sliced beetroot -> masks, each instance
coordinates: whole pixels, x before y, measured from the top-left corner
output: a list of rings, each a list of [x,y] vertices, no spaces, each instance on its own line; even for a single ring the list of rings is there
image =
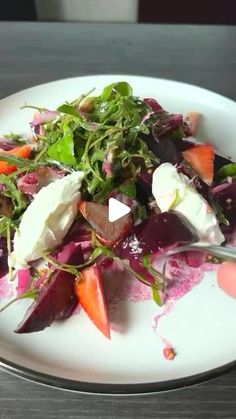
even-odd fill
[[[1,238],[0,236],[0,278],[7,274],[8,272],[8,255],[7,246],[7,242],[6,238],[2,236]]]
[[[139,183],[145,184],[149,191],[150,190],[151,192],[152,186],[152,177],[154,169],[152,170],[142,170],[137,176],[137,183],[141,182]]]
[[[142,257],[148,254],[156,254],[159,252],[181,245],[193,243],[198,240],[198,236],[193,228],[183,216],[176,212],[164,212],[159,214],[154,214],[140,224],[133,227],[131,234],[122,241],[116,245],[114,251],[118,257],[129,260],[130,265],[135,272],[144,276],[147,281],[153,282],[154,278],[153,277],[142,264]]]
[[[67,244],[61,249],[59,251],[56,256],[56,259],[61,263],[68,263],[73,265],[81,263],[83,263],[79,261],[83,259],[83,256],[81,256],[81,254],[82,251],[80,246],[77,250],[77,247],[75,242],[72,241]]]
[[[43,286],[41,291],[38,297],[28,309],[23,319],[15,331],[17,333],[27,333],[39,331],[44,329],[52,324],[54,320],[63,319],[68,318],[72,313],[78,302],[74,288],[74,283],[75,277],[70,273],[58,269],[53,273],[49,283]],[[74,265],[83,263],[83,253],[81,247],[71,243],[63,248],[63,254],[59,254],[58,260]]]
[[[148,203],[152,200],[153,200],[152,189],[152,179],[154,168],[151,170],[143,170],[137,175],[136,182],[136,198],[139,203],[148,207]],[[157,165],[154,166],[157,167]]]
[[[17,286],[16,288],[17,296],[19,296],[24,293],[28,290],[31,282],[31,278],[30,269],[29,267],[25,268],[22,268],[17,270]]]
[[[198,268],[196,267],[200,267],[206,260],[207,255],[205,252],[193,251],[187,251],[185,254],[186,262],[188,266]]]
[[[154,214],[140,224],[133,227],[132,234],[121,242],[116,247],[116,252],[118,252],[119,256],[124,258],[131,254],[137,254],[141,256],[145,254],[155,253],[178,245],[182,245],[192,243],[198,240],[198,237],[192,225],[180,214],[176,212],[165,212],[158,214]]]
[[[72,241],[78,244],[82,244],[81,245],[83,249],[83,242],[87,242],[90,241],[91,243],[91,228],[88,222],[84,220],[80,219],[78,221],[74,222],[64,240],[64,243],[68,243]]]
[[[92,231],[90,226],[88,222],[84,220],[80,219],[74,222],[72,226],[64,240],[64,244],[66,244],[72,241],[77,245],[80,245],[83,252],[84,260],[88,259],[91,253],[92,247]]]
[[[155,253],[159,250],[164,250],[167,248],[173,247],[177,245],[182,245],[195,242],[199,239],[192,225],[180,213],[174,212],[164,212],[162,213],[153,215],[142,223],[134,227],[134,232],[140,244],[140,247],[143,248],[146,253]]]
[[[175,164],[179,163],[182,159],[181,153],[180,152],[177,148],[175,142],[177,140],[173,140],[169,138],[161,139],[160,141],[152,135],[154,134],[148,134],[150,135],[144,137],[144,139],[148,147],[153,153],[160,161],[160,163],[168,162],[174,164]]]
[[[137,255],[131,255],[131,257],[129,259],[130,266],[137,274],[142,275],[146,282],[148,282],[151,284],[156,281],[153,275],[149,272],[148,272],[147,268],[143,266],[142,261],[139,255],[135,254]]]
[[[42,330],[51,325],[53,321],[62,318],[69,311],[74,309],[77,303],[77,299],[74,293],[74,276],[66,272],[58,271],[53,274],[50,284],[45,285],[37,300],[28,309],[24,318],[15,331],[17,333],[29,333]]]
[[[157,156],[159,155],[160,163],[164,163],[168,162],[174,164],[174,165],[179,163],[182,159],[181,153],[180,153],[175,144],[175,141],[169,138],[165,138],[167,139],[161,141],[158,143]]]
[[[92,202],[84,201],[80,203],[79,208],[81,212],[84,217],[89,223],[99,239],[103,243],[107,245],[112,245],[116,243],[126,236],[131,228],[132,222],[131,214],[128,214],[113,222],[110,222],[108,218],[108,206]]]

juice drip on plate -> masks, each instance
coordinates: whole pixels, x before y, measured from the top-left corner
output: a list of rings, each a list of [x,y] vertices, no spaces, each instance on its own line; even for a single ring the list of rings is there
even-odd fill
[[[159,322],[163,316],[167,315],[174,309],[176,301],[181,298],[201,282],[206,271],[212,271],[217,269],[217,265],[212,263],[205,263],[198,267],[192,267],[188,266],[184,255],[176,255],[168,259],[165,268],[165,274],[169,279],[169,283],[164,292],[163,295],[165,303],[158,314],[154,316],[152,326],[154,333],[156,333]],[[158,334],[158,336],[164,344],[163,355],[167,360],[172,360],[175,358],[176,354],[172,344],[165,338]]]
[[[135,302],[151,300],[152,296],[152,292],[151,288],[143,284],[135,278],[123,270],[106,273],[104,277],[104,284],[106,297],[108,305],[111,328],[113,331],[121,333],[127,331],[129,328],[129,314],[126,306],[120,303],[127,301]]]
[[[160,313],[156,315],[153,317],[152,326],[153,331],[156,332],[158,324],[161,318],[171,312],[173,308],[174,304],[174,302],[172,301],[167,301],[163,307],[162,306]]]
[[[128,300],[132,302],[137,302],[141,301],[150,300],[152,296],[151,288],[142,283],[132,276],[127,273],[123,271],[118,271],[107,274],[104,283],[105,281],[105,290],[107,298],[108,305],[116,305],[116,303],[122,300]]]
[[[176,300],[180,298],[190,291],[194,287],[199,284],[203,277],[204,273],[202,267],[196,268],[191,267],[186,264],[185,257],[178,255],[178,257],[172,257],[167,261],[166,268],[165,272],[167,277],[169,278],[169,282],[164,292],[164,300],[167,301]]]
[[[170,257],[167,261],[163,259],[156,259],[153,264],[156,270],[163,271],[163,267],[166,261],[165,274],[169,279],[169,283],[163,295],[165,303],[158,313],[153,319],[153,323],[152,328],[155,333],[159,322],[161,318],[171,312],[174,307],[176,300],[182,297],[200,283],[206,270],[211,270],[216,269],[216,265],[209,263],[205,263],[201,266],[196,268],[188,266],[184,255],[177,255],[179,256]],[[104,282],[105,292],[109,309],[109,315],[111,323],[111,327],[114,331],[121,332],[125,328],[122,323],[125,316],[123,312],[124,308],[119,303],[122,301],[138,302],[152,300],[152,292],[151,288],[145,285],[133,277],[123,270],[114,270],[112,269],[104,275]]]
[[[0,302],[4,301],[4,300],[9,298],[13,296],[14,292],[14,288],[12,283],[10,283],[7,277],[8,276],[4,276],[0,278]]]

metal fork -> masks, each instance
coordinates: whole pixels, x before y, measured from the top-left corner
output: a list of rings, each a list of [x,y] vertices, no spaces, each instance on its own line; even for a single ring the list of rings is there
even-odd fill
[[[202,242],[197,242],[192,244],[176,247],[174,248],[169,250],[165,253],[167,256],[172,255],[186,251],[191,251],[189,250],[198,251],[202,251],[214,256],[215,256],[220,259],[224,259],[232,261],[236,261],[236,248],[232,247],[228,247],[217,245],[213,245],[208,243]]]

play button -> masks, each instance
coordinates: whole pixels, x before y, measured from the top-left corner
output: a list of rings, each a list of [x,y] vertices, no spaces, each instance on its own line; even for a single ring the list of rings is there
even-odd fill
[[[127,215],[131,210],[129,207],[116,199],[112,198],[109,199],[108,213],[108,217],[110,222],[113,222],[117,220],[125,215]]]

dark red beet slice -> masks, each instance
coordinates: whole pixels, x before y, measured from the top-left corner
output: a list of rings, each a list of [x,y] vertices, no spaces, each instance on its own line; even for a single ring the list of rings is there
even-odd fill
[[[142,256],[143,255],[153,253],[173,247],[190,243],[197,241],[198,237],[192,225],[180,214],[176,212],[164,212],[159,214],[154,214],[140,224],[133,227],[131,235],[118,244],[115,249],[118,255],[123,258],[129,258],[129,254]]]
[[[37,299],[28,309],[23,319],[15,331],[17,333],[28,333],[42,330],[51,325],[54,320],[65,319],[71,315],[78,302],[74,289],[74,275],[61,270],[56,270],[53,274],[49,283],[44,286]],[[64,247],[69,249],[64,249],[64,256],[67,254],[67,261],[63,256],[63,262],[71,264],[79,264],[83,263],[83,253],[81,247],[71,243]]]
[[[0,278],[8,273],[8,255],[7,246],[7,242],[6,238],[2,236],[1,238],[0,236]]]
[[[147,254],[155,254],[161,251],[166,250],[181,245],[192,243],[198,240],[198,237],[195,231],[188,221],[180,214],[176,212],[163,212],[163,213],[151,215],[147,220],[138,225],[133,227],[131,234],[115,246],[114,250],[117,256],[123,259],[128,259],[133,270],[138,273],[144,275],[149,282],[153,282],[153,277],[141,263],[142,257]]]

